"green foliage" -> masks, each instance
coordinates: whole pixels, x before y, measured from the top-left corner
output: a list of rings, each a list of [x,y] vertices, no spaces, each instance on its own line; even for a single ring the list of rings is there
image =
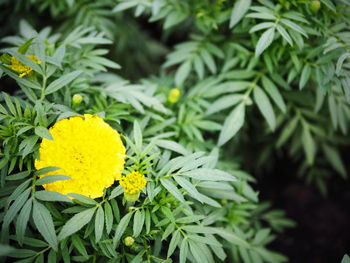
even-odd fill
[[[268,249],[276,234],[295,224],[279,210],[273,210],[268,203],[259,201],[258,194],[253,187],[255,180],[249,173],[269,169],[276,156],[284,156],[298,165],[298,174],[305,176],[307,182],[314,182],[324,194],[327,190],[326,179],[335,173],[347,178],[340,148],[349,143],[347,136],[350,117],[350,73],[349,2],[344,0],[321,0],[318,7],[308,1],[293,0],[179,1],[157,0],[129,1],[19,0],[9,7],[11,1],[3,1],[0,5],[8,9],[10,19],[31,10],[30,19],[40,29],[43,22],[36,19],[37,14],[44,14],[54,21],[54,31],[49,26],[37,31],[25,20],[21,20],[14,36],[3,36],[0,62],[0,77],[14,80],[11,92],[2,92],[0,98],[0,157],[1,257],[22,262],[221,262],[286,262],[285,256]],[[95,199],[73,193],[68,196],[45,190],[42,185],[70,178],[64,175],[38,176],[59,168],[49,167],[36,171],[33,164],[42,138],[52,139],[49,129],[58,120],[86,113],[97,114],[122,134],[127,150],[125,172],[138,171],[146,176],[148,182],[136,203],[128,203],[118,182],[106,190],[103,197]],[[33,70],[23,77],[9,67],[13,58]],[[178,89],[180,95],[176,102],[167,99],[172,89]],[[160,35],[149,35],[144,24],[148,18],[149,27]],[[4,32],[13,31],[14,25],[7,23]],[[36,63],[25,55],[35,55],[41,64]]]

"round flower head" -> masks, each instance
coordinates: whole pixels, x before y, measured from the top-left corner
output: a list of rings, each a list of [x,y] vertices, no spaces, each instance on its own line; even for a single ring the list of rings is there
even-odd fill
[[[119,179],[120,184],[123,188],[125,193],[130,194],[135,194],[139,192],[146,186],[147,182],[143,174],[140,173],[136,171],[134,171]]]
[[[72,117],[68,119],[64,119],[56,123],[50,130],[53,140],[43,139],[39,148],[40,159],[35,161],[35,168],[38,169],[51,166],[62,168],[41,176],[57,174],[62,174],[71,177],[71,180],[57,181],[43,186],[47,190],[59,192],[63,194],[76,193],[84,195],[93,198],[102,197],[104,188],[111,186],[115,180],[120,179],[121,170],[124,166],[125,148],[117,131],[104,122],[102,118],[88,114],[81,116]]]

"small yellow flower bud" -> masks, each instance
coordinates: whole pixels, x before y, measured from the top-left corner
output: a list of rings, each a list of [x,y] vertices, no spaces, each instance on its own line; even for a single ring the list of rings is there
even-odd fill
[[[82,95],[78,94],[75,94],[75,96],[74,94],[72,98],[73,104],[78,105],[83,101],[83,99]]]
[[[318,12],[321,6],[321,5],[320,1],[316,0],[312,0],[314,1],[311,1],[310,8],[312,11],[316,13],[317,12]]]
[[[134,244],[135,240],[130,236],[126,237],[124,240],[124,244],[127,246],[132,246]]]
[[[181,94],[180,90],[176,88],[172,89],[171,89],[168,95],[168,102],[172,103],[173,104],[177,102],[178,102],[179,98]]]

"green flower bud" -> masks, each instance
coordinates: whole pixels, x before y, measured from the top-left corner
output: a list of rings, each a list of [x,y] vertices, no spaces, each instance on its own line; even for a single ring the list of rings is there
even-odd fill
[[[321,5],[320,1],[316,0],[312,0],[314,1],[311,1],[310,7],[311,11],[316,12],[314,13],[318,12],[321,6]]]
[[[126,201],[131,202],[135,202],[139,199],[140,193],[141,192],[139,192],[135,194],[131,194],[124,192],[124,197]]]
[[[221,199],[220,201],[222,205],[226,205],[228,203],[227,199]]]
[[[124,244],[127,246],[132,246],[134,244],[135,240],[134,241],[133,237],[129,236],[124,239]]]
[[[173,104],[177,102],[178,102],[179,98],[181,94],[180,90],[176,88],[172,89],[171,89],[168,95],[168,99],[167,97],[168,102],[172,103]]]
[[[73,104],[78,105],[83,101],[83,99],[82,95],[78,94],[75,94],[75,96],[74,94],[72,98]]]

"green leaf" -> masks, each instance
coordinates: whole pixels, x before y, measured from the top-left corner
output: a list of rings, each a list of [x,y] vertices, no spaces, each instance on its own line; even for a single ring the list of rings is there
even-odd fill
[[[5,215],[3,219],[3,225],[5,226],[9,226],[9,225],[12,221],[16,215],[26,202],[31,192],[31,188],[29,188],[19,195],[19,196],[13,203],[8,210]]]
[[[32,199],[28,199],[22,209],[17,219],[16,224],[16,234],[18,242],[22,245],[23,243],[24,237],[28,222],[32,209]]]
[[[280,21],[285,25],[287,26],[296,32],[300,33],[301,34],[305,37],[307,38],[308,36],[304,29],[300,27],[300,26],[290,20],[284,18],[283,17]]]
[[[178,188],[173,184],[172,180],[168,179],[161,179],[160,181],[161,183],[164,187],[166,189],[177,199],[181,202],[185,202],[185,200],[182,194]]]
[[[314,162],[316,152],[316,148],[315,143],[312,137],[308,125],[307,127],[306,124],[303,126],[303,130],[301,140],[306,156],[307,163],[311,166]]]
[[[342,259],[341,263],[350,263],[350,257],[346,254],[345,254]]]
[[[181,145],[173,141],[167,140],[157,140],[156,143],[158,146],[175,152],[179,153],[183,155],[188,155],[189,153],[189,151]]]
[[[26,40],[26,42],[22,44],[21,45],[20,47],[19,45],[18,52],[21,54],[25,54],[31,45],[34,38],[29,38],[31,39]]]
[[[97,202],[93,199],[84,195],[79,194],[75,193],[69,193],[68,196],[72,197],[80,203],[90,205],[97,205]]]
[[[222,244],[219,242],[214,238],[208,238],[207,236],[205,237],[193,234],[191,234],[190,236],[189,234],[189,239],[193,240],[193,241],[205,244],[211,245],[217,247],[222,247]]]
[[[175,10],[171,12],[165,17],[165,20],[163,28],[166,29],[167,29],[180,23],[188,17],[186,13],[183,13]]]
[[[59,234],[58,237],[59,240],[62,240],[78,231],[88,223],[90,222],[95,212],[96,208],[97,207],[95,207],[86,210],[75,215],[70,219],[66,222]]]
[[[52,201],[63,202],[67,202],[72,203],[71,198],[70,200],[67,196],[57,192],[45,190],[41,190],[43,191],[36,191],[35,194],[35,198],[36,198],[43,201]]]
[[[73,234],[75,235],[72,235],[71,239],[74,246],[79,252],[83,257],[88,258],[88,255],[86,249],[82,240],[79,236],[78,234]]]
[[[308,81],[311,75],[311,68],[309,64],[305,64],[301,74],[299,85],[299,89],[302,90]]]
[[[213,234],[217,233],[217,229],[216,228],[203,226],[197,225],[186,225],[182,227],[182,229],[188,232],[195,233],[209,234]]]
[[[116,247],[125,231],[131,219],[132,215],[132,213],[128,213],[121,219],[117,227],[114,238],[113,239],[113,243],[114,247]]]
[[[256,86],[253,91],[253,93],[254,99],[260,111],[264,117],[272,130],[274,130],[276,126],[276,121],[275,114],[271,105],[270,101],[267,96],[264,92],[260,87]]]
[[[290,121],[288,123],[284,128],[282,132],[281,131],[280,136],[277,141],[277,147],[280,147],[284,145],[285,143],[290,137],[293,134],[297,127],[298,121],[299,123],[299,118],[295,117]]]
[[[208,262],[208,258],[206,256],[202,251],[198,245],[194,242],[190,241],[189,244],[190,250],[194,258],[195,258],[196,262],[206,263]]]
[[[192,63],[191,62],[191,61],[186,61],[180,66],[176,73],[175,78],[175,84],[179,86],[183,84],[183,83],[187,78],[191,70]]]
[[[105,216],[106,230],[106,231],[108,235],[111,231],[113,223],[113,214],[112,209],[109,203],[107,202],[105,202],[104,207],[105,212]]]
[[[263,75],[262,80],[263,87],[272,99],[280,109],[284,114],[286,111],[286,106],[284,101],[278,89],[274,83],[268,78],[265,75],[264,77]]]
[[[179,228],[178,230],[177,230],[173,233],[172,238],[169,245],[167,254],[167,258],[169,258],[174,252],[176,247],[180,241],[181,235]]]
[[[27,137],[20,143],[19,148],[22,153],[23,159],[25,157],[34,150],[34,146],[35,146],[37,142],[39,137],[35,135],[33,135],[28,137]]]
[[[277,25],[277,29],[278,31],[284,39],[288,42],[290,46],[293,46],[293,42],[292,39],[288,33],[284,28],[285,27],[283,27],[279,25]]]
[[[237,1],[236,1],[231,14],[229,27],[231,28],[235,26],[243,17],[245,14],[249,9],[251,5],[251,0],[239,0]]]
[[[334,169],[344,178],[346,178],[346,169],[339,153],[336,149],[328,145],[323,145],[323,150],[325,154],[326,157]]]
[[[55,230],[53,223],[52,217],[48,209],[42,204],[34,200],[33,203],[33,220],[39,232],[55,251],[59,250],[58,249],[58,242]]]
[[[324,4],[330,9],[334,12],[336,12],[336,8],[334,4],[333,4],[331,0],[322,0],[320,1]]]
[[[226,119],[222,128],[222,130],[219,136],[218,145],[219,146],[221,146],[231,139],[240,130],[244,123],[245,113],[245,107],[244,103],[241,103],[233,109],[229,115]]]
[[[64,75],[54,81],[47,87],[45,91],[45,95],[47,95],[57,91],[67,85],[79,76],[82,72],[81,70],[77,70],[70,73]]]
[[[181,173],[182,175],[190,177],[197,180],[216,181],[236,181],[236,178],[230,174],[226,172],[217,169],[199,168],[197,169]]]
[[[174,176],[175,181],[184,189],[186,190],[191,197],[197,200],[202,203],[203,201],[201,197],[201,195],[192,183],[184,178],[183,178],[179,176]]]
[[[227,95],[220,98],[213,103],[207,110],[206,115],[209,115],[220,111],[233,106],[240,102],[243,98],[242,95],[232,94],[234,95]]]
[[[44,138],[49,140],[53,140],[53,138],[51,134],[47,128],[40,126],[36,127],[35,128],[35,134],[42,138]]]
[[[270,46],[274,38],[275,33],[275,29],[274,28],[270,28],[263,33],[259,39],[255,48],[255,56],[257,57],[261,55],[264,51],[266,49]]]
[[[102,236],[104,227],[104,211],[102,207],[103,206],[99,206],[96,213],[95,220],[95,231],[96,243],[99,242]]]
[[[248,248],[249,247],[249,243],[242,238],[236,234],[232,232],[227,230],[227,229],[216,228],[215,231],[216,229],[215,233],[219,235],[226,240],[231,243],[236,245]]]
[[[133,134],[136,148],[138,149],[136,150],[141,150],[142,146],[142,144],[143,138],[141,129],[139,123],[136,121],[134,121]]]
[[[45,176],[39,179],[35,182],[35,185],[42,185],[52,183],[58,181],[67,180],[71,179],[71,177],[63,175],[47,175],[49,176]]]
[[[34,172],[35,177],[36,176],[38,176],[54,171],[56,171],[62,168],[51,166],[43,168],[42,168]]]
[[[184,238],[181,244],[180,248],[179,263],[186,263],[186,261],[188,253],[188,239],[186,238]]]
[[[6,244],[0,244],[0,257],[4,257],[7,256],[16,250],[17,249]]]
[[[133,231],[133,235],[134,237],[138,237],[142,230],[144,223],[145,219],[145,215],[143,210],[137,210],[135,213],[134,218]]]

